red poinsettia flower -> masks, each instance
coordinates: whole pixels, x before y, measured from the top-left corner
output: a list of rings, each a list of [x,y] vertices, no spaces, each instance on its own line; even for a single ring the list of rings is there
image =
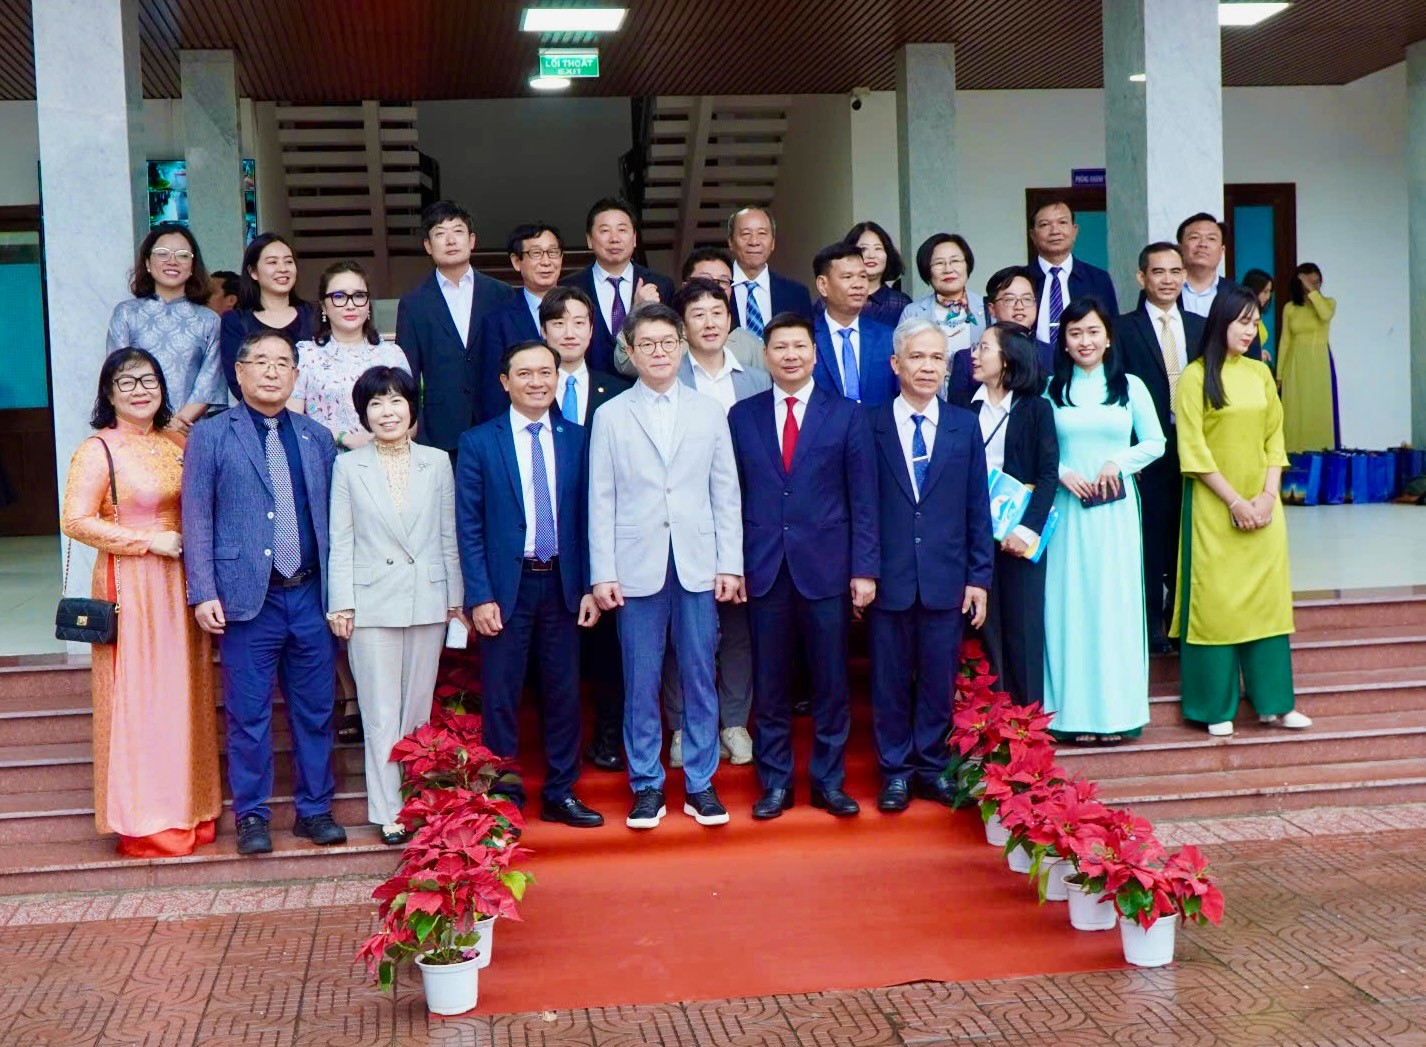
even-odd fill
[[[1223,894],[1208,875],[1206,859],[1197,848],[1190,845],[1169,856],[1164,865],[1164,873],[1168,881],[1168,890],[1184,919],[1202,923],[1220,924],[1224,914],[1225,904]]]

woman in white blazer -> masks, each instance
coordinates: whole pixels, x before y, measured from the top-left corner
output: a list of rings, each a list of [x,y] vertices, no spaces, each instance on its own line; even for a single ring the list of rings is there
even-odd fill
[[[365,734],[365,771],[369,816],[388,845],[403,844],[408,836],[399,822],[401,767],[388,759],[395,742],[428,720],[448,620],[462,617],[463,588],[455,530],[453,474],[447,452],[411,442],[409,435],[419,394],[413,378],[401,369],[378,365],[364,372],[354,385],[353,399],[360,422],[375,438],[368,444],[339,457],[333,471],[330,522],[330,559],[327,574],[328,620],[335,636],[346,640]]]
[[[917,250],[916,261],[921,279],[932,287],[932,293],[911,303],[902,313],[900,323],[915,319],[924,319],[941,325],[948,335],[948,356],[975,345],[988,326],[984,298],[967,286],[974,267],[974,255],[967,241],[958,234],[941,232],[927,238]]]

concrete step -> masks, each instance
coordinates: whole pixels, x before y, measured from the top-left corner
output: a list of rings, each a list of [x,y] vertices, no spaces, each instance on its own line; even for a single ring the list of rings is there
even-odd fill
[[[1377,625],[1426,625],[1426,588],[1402,587],[1398,588],[1349,590],[1337,592],[1309,592],[1294,594],[1294,618],[1297,629],[1305,631],[1321,628],[1354,628]]]
[[[1309,716],[1316,717],[1343,714],[1374,714],[1426,709],[1426,667],[1413,667],[1298,673],[1294,682],[1298,708]],[[1158,725],[1182,725],[1178,681],[1153,685],[1150,698],[1151,723]],[[1241,711],[1244,724],[1249,723],[1251,710],[1244,701]]]

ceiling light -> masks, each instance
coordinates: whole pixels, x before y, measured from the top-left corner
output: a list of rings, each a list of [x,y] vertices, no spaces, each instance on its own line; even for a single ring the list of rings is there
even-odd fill
[[[1221,2],[1218,7],[1218,20],[1220,26],[1244,27],[1254,26],[1281,12],[1291,5],[1287,2]]]
[[[1129,82],[1142,83],[1146,82],[1146,73],[1137,73],[1129,76]]]
[[[628,9],[621,7],[599,8],[541,7],[525,9],[522,14],[521,31],[548,33],[612,32],[620,29]]]
[[[571,85],[571,79],[563,77],[534,75],[528,81],[530,88],[541,91],[558,91],[568,89]]]

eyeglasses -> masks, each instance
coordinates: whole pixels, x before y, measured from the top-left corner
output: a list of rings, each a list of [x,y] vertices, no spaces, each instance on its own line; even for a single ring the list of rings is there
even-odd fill
[[[133,392],[138,386],[151,391],[158,390],[160,386],[159,377],[155,374],[150,373],[139,376],[124,375],[114,379],[113,384],[118,391],[125,393]]]
[[[537,248],[527,250],[522,252],[523,256],[532,261],[539,261],[547,259],[556,262],[562,260],[563,252],[561,248],[552,248],[544,249]]]
[[[730,289],[733,285],[733,281],[731,277],[723,277],[703,276],[699,278],[708,280],[716,284],[725,290]]]
[[[274,371],[280,375],[296,369],[293,361],[280,359],[276,360],[264,358],[237,360],[237,364],[250,367],[260,372]]]
[[[171,259],[180,263],[192,261],[195,257],[192,251],[185,249],[174,250],[164,247],[155,247],[150,250],[150,258],[163,262]]]
[[[1009,307],[1017,305],[1025,307],[1030,307],[1036,305],[1037,300],[1033,295],[1015,296],[1000,296],[994,299],[995,303],[1000,306]]]
[[[965,269],[967,266],[966,260],[962,258],[954,259],[939,259],[931,262],[929,267],[932,272],[942,272],[954,269]]]
[[[370,296],[368,291],[347,292],[343,291],[333,291],[323,297],[331,301],[334,306],[341,307],[349,302],[353,305],[360,307],[369,304]]]
[[[642,340],[635,343],[635,348],[641,353],[652,356],[659,352],[670,355],[678,351],[680,344],[679,338],[666,338],[661,340]]]

